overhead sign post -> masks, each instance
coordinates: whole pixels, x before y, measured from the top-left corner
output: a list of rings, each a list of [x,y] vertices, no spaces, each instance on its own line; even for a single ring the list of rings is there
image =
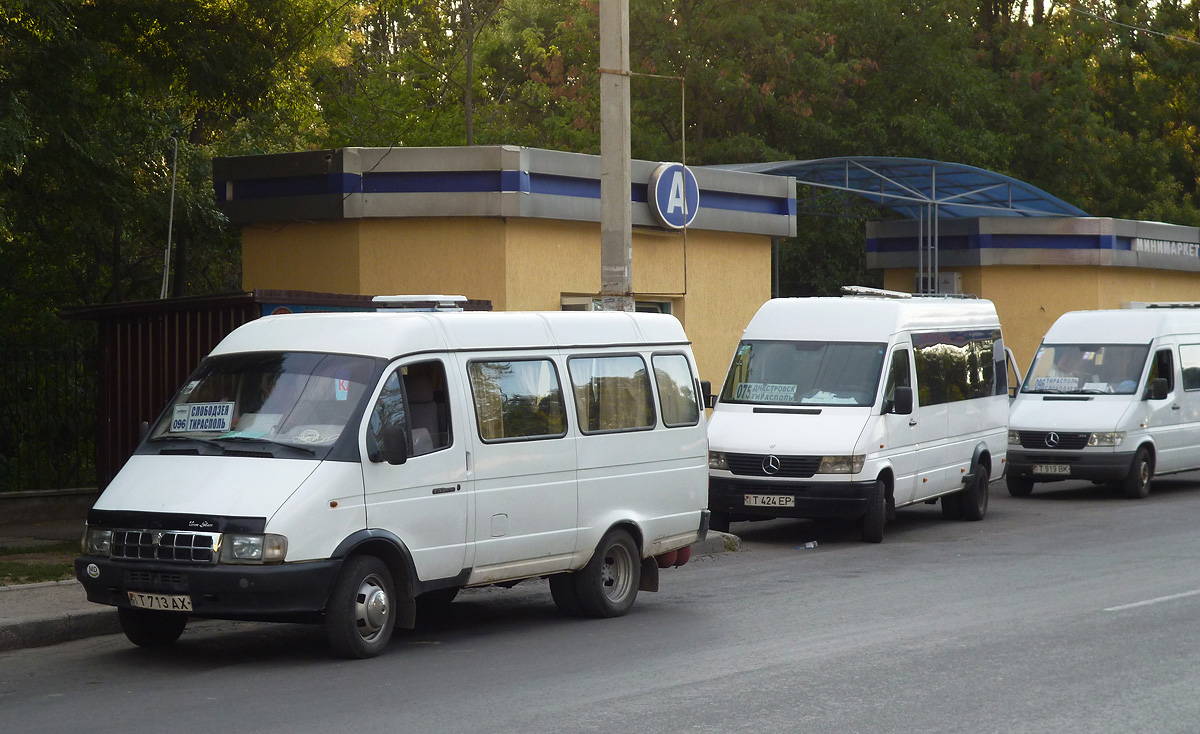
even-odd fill
[[[630,134],[630,93],[628,0],[600,0],[601,204],[601,300],[604,310],[633,311],[632,276],[631,151]]]

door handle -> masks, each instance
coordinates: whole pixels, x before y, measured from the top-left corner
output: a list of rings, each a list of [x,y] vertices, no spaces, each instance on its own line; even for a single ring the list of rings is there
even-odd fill
[[[910,427],[916,426],[917,424],[917,420],[915,419],[910,419],[908,423]]]
[[[1171,407],[1172,410],[1180,410],[1181,406],[1178,404],[1173,404]]]
[[[431,493],[435,495],[451,493],[458,491],[459,485],[450,486],[434,488]]]

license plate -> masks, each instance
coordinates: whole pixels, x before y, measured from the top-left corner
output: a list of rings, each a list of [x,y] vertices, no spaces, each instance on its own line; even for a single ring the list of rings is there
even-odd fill
[[[190,596],[184,595],[169,595],[137,592],[127,591],[130,605],[137,608],[166,611],[189,612],[193,611]]]
[[[1034,465],[1032,468],[1032,473],[1037,474],[1057,474],[1070,475],[1070,466],[1065,464],[1050,464],[1048,465]]]
[[[762,495],[748,494],[744,496],[744,506],[793,507],[796,499],[792,496],[782,495]]]

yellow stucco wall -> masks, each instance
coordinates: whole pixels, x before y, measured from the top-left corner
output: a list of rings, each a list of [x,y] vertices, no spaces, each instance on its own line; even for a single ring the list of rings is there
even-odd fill
[[[528,218],[462,218],[398,218],[286,224],[243,229],[243,285],[245,289],[284,289],[355,294],[459,294],[491,301],[495,310],[559,310],[563,295],[596,295],[600,289],[600,224]],[[638,299],[667,301],[692,340],[701,379],[719,386],[744,326],[770,295],[771,237],[708,231],[688,231],[685,244],[684,234],[638,228],[633,235],[633,288]]]
[[[1000,318],[1007,346],[1012,349],[1023,371],[1027,369],[1045,333],[1058,317],[1067,311],[1118,308],[1131,301],[1200,301],[1200,273],[1147,269],[1088,266],[1058,266],[1044,265],[998,266],[955,269],[962,274],[963,292],[993,300]],[[915,280],[915,269],[885,270],[884,288],[909,292]]]

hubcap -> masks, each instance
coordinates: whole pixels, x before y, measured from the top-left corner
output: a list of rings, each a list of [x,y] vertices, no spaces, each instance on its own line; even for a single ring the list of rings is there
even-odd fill
[[[362,580],[355,601],[355,622],[359,633],[364,640],[370,641],[374,639],[386,625],[389,612],[389,605],[387,595],[381,580],[378,576],[371,574]]]
[[[612,603],[619,603],[627,597],[632,587],[632,569],[633,560],[626,547],[620,544],[611,546],[606,552],[600,573],[605,595]]]

